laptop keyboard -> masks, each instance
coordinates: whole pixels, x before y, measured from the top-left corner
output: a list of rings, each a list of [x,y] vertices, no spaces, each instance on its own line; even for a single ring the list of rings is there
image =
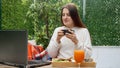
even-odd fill
[[[39,64],[36,62],[32,61],[28,61],[28,64]]]
[[[27,64],[36,64],[45,63],[43,61],[39,60],[31,60],[27,62],[29,63]]]
[[[29,68],[33,68],[43,66],[51,64],[51,62],[47,62],[46,60],[46,62],[41,60],[31,60],[27,62],[29,63],[28,64],[24,66],[20,65],[17,65],[6,62],[5,63],[1,63],[1,64],[5,64],[11,66],[14,66],[18,68],[19,66],[19,68],[23,68],[27,66]],[[5,68],[7,68],[6,66]],[[12,68],[14,67],[10,67]],[[0,67],[1,68],[1,65]],[[9,67],[8,66],[8,68],[9,68]]]
[[[32,68],[32,65],[34,67],[38,66],[42,66],[51,64],[51,62],[47,62],[40,60],[30,60],[32,61],[28,61],[28,66],[29,64]]]

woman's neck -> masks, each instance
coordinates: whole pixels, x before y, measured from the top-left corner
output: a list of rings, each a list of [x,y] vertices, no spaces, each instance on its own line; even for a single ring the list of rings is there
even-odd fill
[[[74,28],[76,26],[70,25],[72,26],[64,26],[70,29]]]

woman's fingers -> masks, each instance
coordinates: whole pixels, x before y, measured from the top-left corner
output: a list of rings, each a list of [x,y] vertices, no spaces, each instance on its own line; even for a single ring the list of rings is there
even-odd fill
[[[74,33],[72,34],[66,33],[66,37],[72,40],[76,39],[76,35]]]
[[[58,34],[58,36],[63,36],[64,35],[63,31],[59,31]]]

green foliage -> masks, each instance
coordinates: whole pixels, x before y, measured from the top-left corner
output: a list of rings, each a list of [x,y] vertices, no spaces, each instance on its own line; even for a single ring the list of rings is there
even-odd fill
[[[53,33],[54,28],[58,27],[60,24],[60,10],[61,6],[67,2],[70,2],[70,0],[63,0],[63,2],[61,1],[51,0],[45,1],[39,0],[35,0],[34,3],[32,3],[27,13],[27,19],[25,21],[26,24],[28,22],[32,24],[32,26],[33,30],[32,28],[34,34],[35,35],[31,37],[34,37],[31,39],[35,39],[37,43],[37,44],[41,44],[44,45],[45,49],[46,48]]]
[[[27,29],[29,32],[29,39],[35,39],[37,43],[38,44],[42,44],[46,48],[52,35],[55,28],[61,25],[60,16],[60,12],[61,6],[65,4],[70,2],[74,2],[77,6],[80,14],[80,16],[85,24],[86,24],[90,32],[92,40],[93,45],[120,45],[120,7],[120,1],[118,0],[103,0],[105,1],[99,0],[86,0],[86,11],[85,20],[83,20],[83,0],[1,0],[2,2],[2,29]]]
[[[86,16],[86,23],[90,31],[92,38],[94,46],[95,45],[120,45],[120,26],[119,28],[120,24],[120,1],[118,0],[103,0],[105,1],[99,0],[87,0],[87,6],[86,11],[87,15]]]
[[[1,7],[1,0],[0,1],[0,31],[1,29],[1,24],[2,18],[1,20],[2,16],[1,18],[2,14],[1,10],[2,12]]]
[[[2,0],[2,28],[3,30],[6,29],[4,30],[9,29],[26,29],[25,26],[24,22],[26,11],[27,13],[27,7],[26,6],[28,5],[24,5],[20,4],[23,2],[20,0],[8,0],[10,1],[6,0]]]

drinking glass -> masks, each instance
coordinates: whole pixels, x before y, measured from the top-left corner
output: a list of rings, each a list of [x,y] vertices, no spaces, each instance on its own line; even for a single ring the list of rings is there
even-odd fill
[[[74,60],[79,64],[79,68],[80,68],[80,64],[84,59],[84,50],[74,50]]]

